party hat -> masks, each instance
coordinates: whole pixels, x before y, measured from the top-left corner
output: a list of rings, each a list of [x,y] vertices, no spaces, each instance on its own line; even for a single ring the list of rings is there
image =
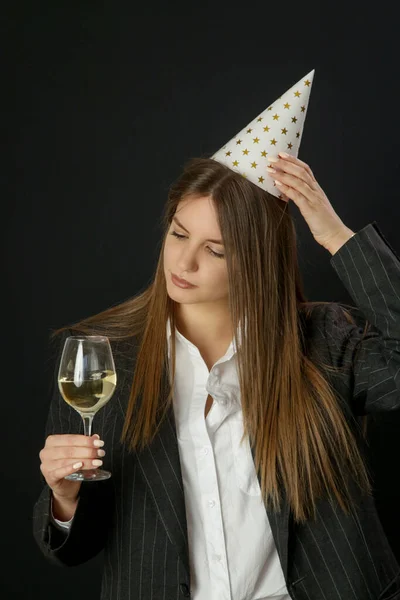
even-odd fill
[[[315,70],[313,70],[299,81],[241,130],[226,144],[210,157],[239,173],[255,184],[277,197],[282,197],[281,193],[275,185],[274,180],[267,171],[268,161],[269,156],[275,156],[282,151],[297,157],[300,144]]]

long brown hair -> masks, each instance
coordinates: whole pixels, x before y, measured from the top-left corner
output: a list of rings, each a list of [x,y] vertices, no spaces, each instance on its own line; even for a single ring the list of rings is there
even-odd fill
[[[240,346],[235,332],[244,427],[254,451],[255,467],[260,476],[262,494],[266,503],[272,503],[273,510],[280,510],[282,484],[296,523],[315,516],[316,500],[325,495],[336,499],[346,514],[352,503],[347,476],[351,477],[366,494],[372,493],[367,468],[352,430],[323,369],[334,371],[333,367],[310,358],[303,328],[313,311],[326,302],[308,302],[305,296],[298,263],[296,232],[287,203],[271,195],[242,176],[210,158],[196,158],[188,161],[180,177],[171,185],[162,220],[164,235],[155,274],[149,286],[135,297],[79,322],[57,330],[54,335],[68,328],[87,334],[101,333],[114,340],[136,337],[138,348],[131,389],[121,440],[132,451],[138,451],[151,442],[172,402],[174,379],[165,387],[163,376],[168,368],[166,322],[170,317],[173,334],[175,330],[175,303],[168,297],[163,267],[163,253],[166,236],[179,203],[183,198],[208,196],[212,198],[224,242],[229,284],[229,300],[233,331],[246,319],[246,333]],[[175,335],[171,339],[171,368],[175,374]],[[352,316],[345,311],[349,321]]]

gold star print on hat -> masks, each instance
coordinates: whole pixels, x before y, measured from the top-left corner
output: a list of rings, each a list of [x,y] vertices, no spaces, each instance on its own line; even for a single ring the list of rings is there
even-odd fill
[[[218,151],[212,155],[212,158],[239,173],[255,184],[277,197],[283,197],[267,170],[269,156],[275,156],[282,151],[297,157],[300,144],[315,70],[312,70],[259,115]]]

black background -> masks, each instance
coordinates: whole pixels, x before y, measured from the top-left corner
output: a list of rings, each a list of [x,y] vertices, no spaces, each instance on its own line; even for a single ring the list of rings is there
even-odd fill
[[[343,222],[356,232],[375,219],[391,245],[400,253],[398,176],[400,127],[397,22],[394,15],[375,7],[370,13],[343,5],[273,3],[157,5],[149,3],[133,12],[131,4],[87,2],[12,4],[2,20],[5,65],[2,89],[6,150],[3,162],[3,295],[3,355],[7,360],[2,416],[2,553],[0,587],[1,599],[72,598],[96,599],[99,595],[102,556],[74,569],[52,567],[39,552],[32,535],[32,508],[41,490],[38,453],[44,444],[44,429],[49,403],[45,360],[49,330],[77,320],[133,296],[149,284],[159,250],[160,234],[159,221],[168,188],[188,158],[213,153],[285,91],[315,67],[316,71],[299,156],[309,164]],[[376,417],[370,431],[377,505],[386,533],[400,562],[399,485],[399,413]],[[317,245],[296,206],[291,205],[299,236],[299,255],[308,299],[354,303],[329,263],[331,254]]]

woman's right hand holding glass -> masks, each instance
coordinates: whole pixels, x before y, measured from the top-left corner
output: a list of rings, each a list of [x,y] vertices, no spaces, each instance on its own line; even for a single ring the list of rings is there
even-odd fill
[[[101,448],[104,444],[97,434],[91,436],[76,434],[58,434],[47,436],[44,448],[38,453],[41,461],[40,468],[42,473],[55,498],[65,507],[76,504],[82,482],[65,479],[66,475],[73,473],[79,469],[94,469],[102,464],[101,458],[106,452]]]

